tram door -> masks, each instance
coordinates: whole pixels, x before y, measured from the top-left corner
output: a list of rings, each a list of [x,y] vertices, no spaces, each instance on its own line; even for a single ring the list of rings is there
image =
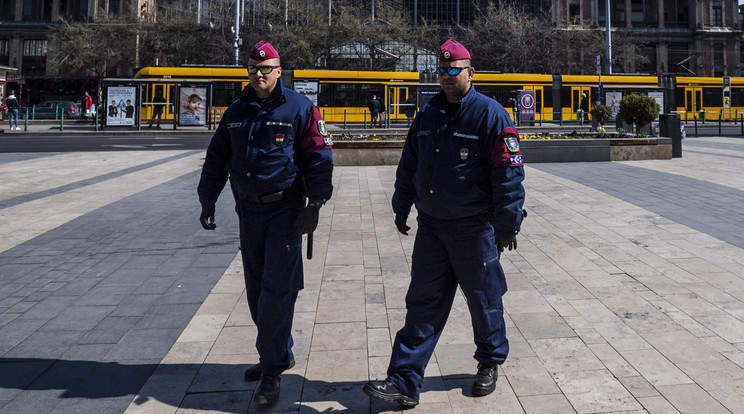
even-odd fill
[[[699,114],[701,109],[703,108],[702,92],[702,88],[698,87],[685,87],[685,114],[684,119],[692,119],[697,116],[694,114]]]
[[[415,113],[415,100],[413,101],[409,100],[409,86],[390,86],[387,91],[388,93],[387,97],[388,101],[387,106],[388,116],[391,121],[400,120],[406,120],[406,115],[412,112]]]
[[[575,87],[571,87],[571,108],[572,114],[568,117],[563,119],[578,120],[578,111],[580,108],[582,98],[582,94],[586,94],[589,105],[588,104],[588,109],[591,110],[591,91],[590,87],[580,86]],[[587,121],[586,114],[584,120]]]

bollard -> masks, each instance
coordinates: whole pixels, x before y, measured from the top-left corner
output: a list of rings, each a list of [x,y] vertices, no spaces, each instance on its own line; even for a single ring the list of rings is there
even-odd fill
[[[721,136],[722,121],[720,116],[719,115],[718,130],[718,136]]]
[[[24,122],[24,132],[27,132],[28,130],[28,120],[29,122],[28,115],[28,108],[26,108],[26,110]],[[744,123],[743,124],[744,126]],[[743,134],[744,136],[744,133]]]
[[[742,114],[740,125],[741,127],[741,135],[744,136],[744,114]]]
[[[347,110],[344,110],[344,117],[343,121],[344,129],[347,129]]]
[[[212,129],[216,130],[217,126],[216,115],[216,109],[213,110],[212,127],[213,127]]]
[[[99,131],[99,112],[97,108],[94,114],[94,129],[95,131]]]
[[[365,110],[363,113],[363,128],[366,129],[367,129],[366,116],[367,112]],[[371,121],[370,124],[371,126]]]
[[[695,136],[697,137],[699,136],[698,131],[697,117],[694,118],[695,128]]]
[[[539,126],[542,126],[543,118],[543,113],[544,112],[540,111],[540,119]]]
[[[64,131],[64,111],[63,109],[60,118],[60,131]]]
[[[35,105],[33,105],[32,108],[32,119],[35,119]]]

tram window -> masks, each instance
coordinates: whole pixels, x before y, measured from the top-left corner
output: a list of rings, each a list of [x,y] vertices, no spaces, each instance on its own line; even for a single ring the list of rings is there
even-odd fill
[[[484,95],[496,100],[503,105],[507,105],[508,96],[504,96],[503,92],[503,88],[499,85],[476,85],[476,90]]]
[[[721,88],[704,88],[703,91],[703,101],[705,106],[720,107],[723,105],[722,90]]]
[[[561,87],[560,96],[560,104],[562,108],[571,108],[572,106],[571,95],[571,88],[569,87]]]
[[[213,85],[213,106],[228,106],[236,100],[240,92],[241,86],[241,82],[215,82]]]
[[[535,91],[535,111],[539,113],[542,112],[542,90],[539,89]]]
[[[352,84],[336,84],[335,89],[333,106],[344,107],[349,107],[354,106],[358,98],[358,95],[356,85]]]
[[[319,90],[318,97],[318,107],[327,107],[332,106],[332,100],[333,92],[332,94],[333,84],[328,84],[320,83],[318,86]]]
[[[675,88],[675,100],[677,107],[681,107],[685,105],[685,88],[683,87],[679,87]]]
[[[361,92],[358,97],[360,98],[355,106],[366,107],[368,102],[373,94],[380,100],[384,99],[384,92],[383,85],[377,84],[361,84],[360,86]]]
[[[744,88],[732,88],[731,91],[731,105],[737,107],[739,107],[744,106]]]
[[[550,87],[544,87],[542,91],[543,95],[543,97],[541,101],[538,100],[538,103],[542,106],[539,108],[542,108],[543,103],[549,107],[553,106],[552,98],[553,100],[552,88]]]

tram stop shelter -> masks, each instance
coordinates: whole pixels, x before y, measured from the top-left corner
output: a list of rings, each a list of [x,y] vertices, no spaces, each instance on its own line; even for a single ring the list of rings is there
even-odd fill
[[[154,121],[176,129],[180,127],[213,129],[216,125],[216,115],[213,110],[213,85],[211,80],[169,79],[132,79],[104,78],[101,92],[99,113],[101,117],[101,126],[108,128],[125,127],[141,129],[145,121],[151,125]],[[160,120],[153,119],[158,106],[162,107]]]

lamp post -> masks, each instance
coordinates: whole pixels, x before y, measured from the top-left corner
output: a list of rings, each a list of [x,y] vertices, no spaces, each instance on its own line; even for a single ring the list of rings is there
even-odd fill
[[[235,24],[234,22],[235,31],[234,29],[235,35],[233,47],[234,49],[234,57],[235,63],[234,61],[235,66],[239,66],[239,53],[240,39],[239,35],[240,19],[240,8],[241,0],[236,0],[235,5]]]
[[[610,4],[610,0],[606,0],[605,4],[606,12],[606,43],[607,65],[607,70],[608,74],[612,74],[612,68],[611,35],[611,19]],[[626,18],[630,18],[627,15]]]

